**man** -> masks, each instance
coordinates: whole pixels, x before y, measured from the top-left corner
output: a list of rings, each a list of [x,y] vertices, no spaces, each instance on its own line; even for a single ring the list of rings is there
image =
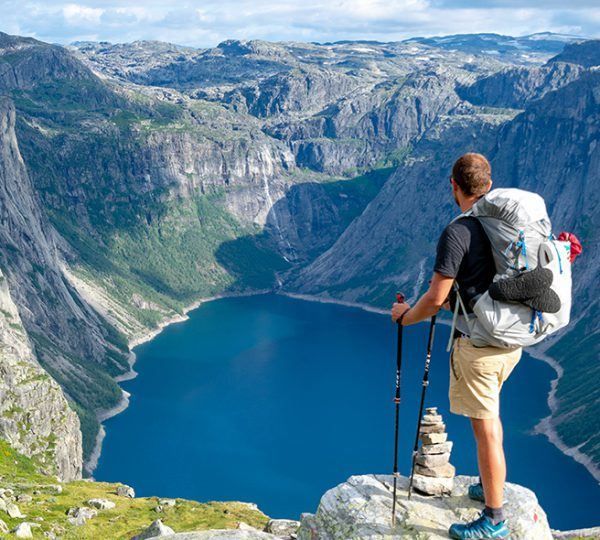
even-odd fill
[[[499,398],[502,385],[520,359],[522,348],[506,349],[473,346],[468,337],[457,332],[450,360],[451,364],[449,395],[451,412],[470,417],[477,446],[480,483],[470,486],[469,497],[486,503],[485,508],[479,519],[469,523],[452,525],[449,531],[451,538],[464,539],[507,538],[509,534],[503,511],[503,492],[506,475],[506,467],[503,449],[503,432],[499,414]],[[496,272],[490,243],[479,221],[472,216],[464,216],[450,223],[443,232],[438,243],[433,277],[428,290],[412,308],[406,303],[394,303],[392,310],[392,319],[405,326],[420,322],[436,314],[450,298],[450,305],[457,301],[453,286],[456,280],[462,301],[469,311],[472,300],[487,290]],[[463,213],[468,210],[492,188],[491,167],[486,158],[480,154],[468,153],[459,158],[453,166],[450,182],[454,199]]]

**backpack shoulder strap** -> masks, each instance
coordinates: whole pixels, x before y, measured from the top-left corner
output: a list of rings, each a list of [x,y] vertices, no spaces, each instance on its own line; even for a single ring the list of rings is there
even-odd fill
[[[462,311],[467,327],[471,336],[473,334],[473,330],[470,319],[465,306],[460,295],[458,283],[454,281],[453,287],[455,291],[457,298],[454,311],[450,333],[449,341],[447,345],[446,351],[448,352],[451,350],[454,339],[454,334],[459,313],[459,306]]]

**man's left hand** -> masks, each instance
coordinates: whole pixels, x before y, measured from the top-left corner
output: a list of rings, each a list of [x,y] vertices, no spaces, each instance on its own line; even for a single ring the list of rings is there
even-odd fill
[[[400,317],[407,311],[410,309],[410,305],[408,303],[404,302],[402,303],[394,303],[392,307],[391,314],[391,315],[393,322],[397,322]]]

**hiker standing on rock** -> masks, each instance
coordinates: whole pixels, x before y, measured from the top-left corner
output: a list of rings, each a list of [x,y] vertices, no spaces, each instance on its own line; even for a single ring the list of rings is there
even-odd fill
[[[503,430],[499,414],[500,390],[522,355],[521,346],[508,347],[476,346],[472,343],[467,326],[458,323],[450,359],[451,364],[449,394],[451,412],[470,418],[477,446],[478,463],[481,482],[470,486],[469,495],[472,499],[485,502],[485,509],[477,520],[464,524],[453,524],[449,531],[451,538],[462,539],[506,538],[509,534],[503,510],[503,495],[506,476],[506,466],[503,448]],[[393,304],[392,319],[405,327],[433,317],[443,306],[452,308],[460,299],[468,315],[472,313],[471,306],[474,300],[488,290],[497,271],[490,242],[479,220],[472,216],[463,216],[447,225],[438,242],[433,276],[428,291],[411,307],[405,302]],[[450,181],[453,197],[463,213],[469,211],[475,203],[489,192],[492,186],[491,167],[487,159],[480,154],[470,153],[462,156],[454,164]],[[459,299],[455,290],[455,282],[458,286]]]

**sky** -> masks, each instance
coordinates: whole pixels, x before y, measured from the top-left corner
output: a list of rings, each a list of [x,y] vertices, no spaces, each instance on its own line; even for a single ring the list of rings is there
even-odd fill
[[[81,40],[128,42],[141,39],[158,40],[197,47],[212,47],[226,39],[261,39],[273,41],[315,41],[319,42],[355,39],[394,41],[410,37],[489,32],[517,36],[546,31],[591,37],[600,37],[600,0],[326,0],[184,0],[171,2],[151,0],[83,0],[72,2],[57,0],[0,0],[0,32],[34,37],[43,41],[65,44]]]

